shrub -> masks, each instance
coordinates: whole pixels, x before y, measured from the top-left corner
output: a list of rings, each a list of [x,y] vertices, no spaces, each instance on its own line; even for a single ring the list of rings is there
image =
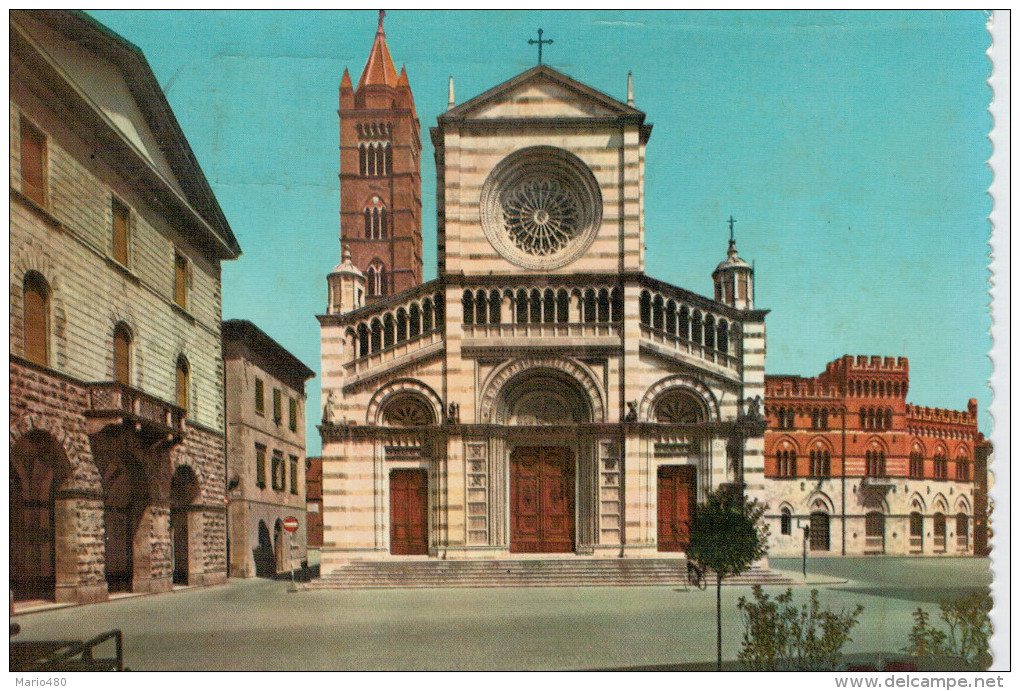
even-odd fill
[[[821,608],[817,590],[813,589],[808,602],[798,606],[792,605],[792,589],[771,599],[758,584],[752,587],[753,602],[741,597],[738,602],[745,625],[742,648],[737,657],[749,670],[770,671],[781,669],[818,670],[833,670],[839,665],[842,648],[851,640],[850,631],[857,625],[863,606],[859,605],[851,612],[842,611],[838,613]]]
[[[940,601],[939,608],[941,617],[948,627],[948,633],[929,624],[930,615],[919,607],[913,613],[914,625],[908,637],[910,642],[904,651],[917,657],[931,659],[943,656],[959,657],[970,663],[981,664],[989,655],[989,639],[993,630],[989,615],[992,604],[991,597],[985,593],[976,593],[959,599]]]

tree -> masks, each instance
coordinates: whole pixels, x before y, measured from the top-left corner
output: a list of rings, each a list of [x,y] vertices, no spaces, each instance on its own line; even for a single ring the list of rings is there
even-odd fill
[[[717,669],[722,670],[721,583],[724,578],[742,573],[767,553],[768,528],[761,519],[766,507],[757,501],[749,501],[736,487],[721,487],[708,495],[705,502],[697,506],[690,527],[690,540],[687,550],[688,558],[715,572],[717,592]]]

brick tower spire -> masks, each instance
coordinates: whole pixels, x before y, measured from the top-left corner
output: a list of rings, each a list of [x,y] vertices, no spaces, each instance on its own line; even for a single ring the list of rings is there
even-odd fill
[[[351,262],[365,275],[368,303],[422,283],[420,128],[405,68],[397,72],[388,48],[383,27],[385,12],[380,11],[378,28],[368,58],[357,85],[353,87],[349,71],[345,69],[339,91],[340,151],[341,242],[350,252]]]

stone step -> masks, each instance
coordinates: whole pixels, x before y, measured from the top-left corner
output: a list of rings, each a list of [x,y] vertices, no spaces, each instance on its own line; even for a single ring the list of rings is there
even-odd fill
[[[493,560],[356,561],[346,564],[336,571],[303,585],[309,589],[429,588],[438,587],[494,587],[686,585],[686,561],[682,559],[584,559],[580,560],[558,559],[524,559],[520,560]],[[725,585],[765,584],[770,585],[793,584],[793,579],[759,567],[753,567],[741,575],[723,580]],[[712,585],[714,577],[709,573],[706,580]]]

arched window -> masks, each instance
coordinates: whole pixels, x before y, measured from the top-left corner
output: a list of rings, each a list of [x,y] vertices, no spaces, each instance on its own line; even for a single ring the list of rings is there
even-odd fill
[[[432,300],[426,298],[423,303],[422,326],[423,333],[428,333],[432,331],[434,327],[438,322]]]
[[[379,297],[384,295],[386,283],[385,278],[385,270],[383,265],[379,259],[374,259],[370,264],[366,271],[366,280],[368,287],[368,295],[372,297]]]
[[[970,479],[970,460],[962,450],[957,456],[956,463],[956,480],[969,481]]]
[[[893,413],[891,408],[887,408],[885,412],[885,429],[890,430],[893,428]]]
[[[116,381],[124,385],[131,386],[131,350],[132,338],[130,332],[125,324],[119,322],[114,329],[113,343],[114,376]]]
[[[567,290],[560,288],[557,293],[557,323],[567,323],[569,320],[569,295]]]
[[[382,169],[382,174],[387,175],[391,174],[392,170],[392,148],[389,142],[386,142],[383,147],[383,153],[384,157]]]
[[[659,330],[663,329],[664,323],[664,309],[663,298],[657,294],[652,301],[652,327]]]
[[[383,348],[389,348],[393,346],[395,341],[395,326],[392,314],[388,313],[384,316],[383,331]]]
[[[909,513],[909,549],[911,553],[919,553],[923,551],[923,514],[916,510]]]
[[[873,511],[866,514],[865,519],[865,553],[884,553],[885,549],[885,526],[884,515],[878,511]]]
[[[791,535],[792,519],[790,508],[785,507],[781,509],[780,520],[780,531],[782,535]]]
[[[359,324],[357,329],[358,339],[358,357],[360,358],[369,355],[370,351],[370,340],[368,327],[363,323]]]
[[[176,405],[184,410],[188,410],[189,406],[189,392],[190,368],[187,359],[181,354],[176,361],[176,376],[175,381],[176,387]]]
[[[502,321],[502,299],[499,291],[494,289],[489,292],[489,322],[493,324],[500,324]]]
[[[488,299],[486,292],[483,290],[479,290],[475,296],[475,320],[477,324],[483,324],[487,323]]]
[[[396,319],[396,339],[398,343],[407,340],[407,329],[408,323],[406,310],[403,307],[398,309]]]
[[[533,289],[530,294],[529,298],[530,316],[530,323],[535,324],[540,324],[542,321],[541,317],[542,305],[541,295],[537,289]]]
[[[665,321],[664,328],[666,332],[672,335],[676,335],[676,328],[677,324],[676,313],[676,303],[671,299],[666,302],[665,309]]]
[[[528,321],[528,300],[527,293],[524,289],[519,289],[516,294],[515,304],[516,314],[516,322],[519,324],[526,324]]]
[[[717,333],[716,346],[719,351],[723,353],[729,353],[728,332],[729,326],[727,322],[721,319],[717,326]]]
[[[796,463],[797,459],[797,455],[795,450],[790,448],[784,448],[776,451],[777,475],[781,477],[795,477],[797,473]]]
[[[647,326],[651,326],[651,295],[646,291],[642,291],[639,301],[640,323]]]
[[[43,366],[49,366],[49,300],[50,292],[46,282],[38,272],[28,272],[25,277],[23,287],[23,324],[24,352],[25,358],[34,363]]]
[[[545,289],[543,296],[543,319],[544,323],[555,323],[555,309],[556,303],[554,290],[550,289]]]
[[[936,452],[936,453],[933,459],[933,469],[934,479],[939,480],[944,480],[948,478],[948,464],[944,453]]]
[[[687,391],[674,389],[666,392],[657,399],[653,415],[656,422],[673,424],[682,423],[697,423],[705,420],[707,415],[704,405],[696,396]]]
[[[432,301],[429,301],[430,309],[434,304],[434,328],[439,329],[443,327],[445,318],[444,305],[444,297],[442,293],[436,293]]]
[[[367,150],[367,144],[361,143],[359,146],[359,175],[368,175]]]
[[[615,323],[620,323],[623,319],[623,305],[622,292],[619,288],[615,288],[611,291],[612,321]]]
[[[702,314],[696,310],[693,313],[691,327],[692,331],[691,340],[695,343],[699,345],[703,344]]]
[[[883,449],[874,448],[866,451],[866,475],[870,477],[884,477],[886,473],[885,462],[885,454]]]
[[[912,478],[923,478],[923,453],[919,447],[916,446],[912,448],[909,458],[909,476]]]
[[[421,334],[421,314],[420,309],[417,303],[412,303],[409,312],[409,338],[415,338]]]
[[[934,550],[937,552],[946,552],[946,518],[944,514],[940,512],[936,512],[933,518]]]
[[[815,448],[810,451],[810,475],[813,477],[829,477],[830,473],[830,452],[825,448]]]
[[[957,548],[961,550],[966,550],[969,545],[969,518],[967,514],[963,512],[959,512],[956,517],[956,526]]]
[[[364,210],[365,237],[369,239],[380,239],[385,238],[388,234],[388,214],[385,206],[380,197],[374,195]]]
[[[715,323],[713,315],[707,315],[704,324],[704,345],[708,348],[715,348]]]
[[[609,292],[605,289],[601,289],[598,294],[597,319],[599,323],[608,323],[610,320],[610,305]]]
[[[589,323],[593,323],[597,321],[597,299],[595,291],[592,289],[587,289],[584,294],[584,301],[583,305],[584,313],[584,322]]]
[[[682,306],[679,313],[678,334],[681,338],[690,340],[690,334],[689,311],[687,306]]]
[[[382,347],[382,326],[378,319],[373,319],[371,323],[371,334],[370,352],[374,354],[380,351]]]
[[[859,425],[861,429],[866,429],[867,423],[867,412],[865,408],[861,408],[859,412]]]

